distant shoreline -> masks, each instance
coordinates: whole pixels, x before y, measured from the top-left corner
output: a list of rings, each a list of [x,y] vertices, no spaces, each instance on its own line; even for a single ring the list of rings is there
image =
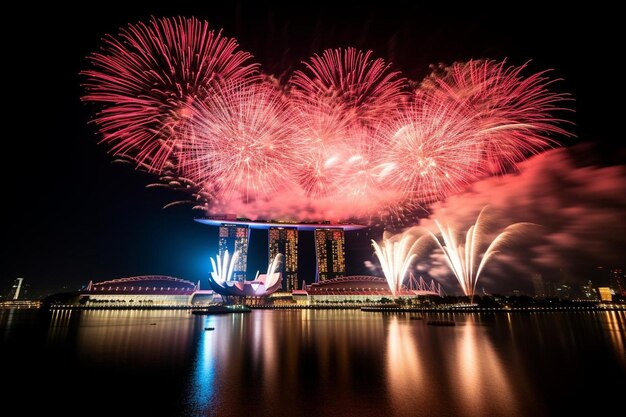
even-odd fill
[[[393,313],[514,313],[557,312],[578,312],[601,311],[626,311],[626,305],[579,306],[565,307],[561,306],[555,307],[536,307],[500,308],[456,307],[434,308],[401,307],[385,306],[325,306],[285,305],[250,305],[248,308],[262,310],[360,310],[366,312]],[[125,306],[88,306],[66,305],[56,305],[47,307],[50,310],[186,310],[190,311],[201,310],[203,306],[135,306],[131,307]],[[8,306],[2,305],[0,308],[20,308],[24,309],[29,308],[33,309],[39,307],[30,307]]]

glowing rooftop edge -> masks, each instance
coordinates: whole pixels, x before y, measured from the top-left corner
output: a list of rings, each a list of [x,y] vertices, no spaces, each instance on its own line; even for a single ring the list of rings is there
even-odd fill
[[[204,224],[214,226],[221,226],[225,224],[244,225],[252,229],[262,229],[266,230],[272,227],[298,228],[298,230],[309,231],[313,231],[316,229],[342,229],[345,231],[350,231],[363,229],[367,227],[366,225],[352,224],[340,224],[318,223],[292,223],[270,222],[242,221],[239,220],[211,219],[198,218],[194,221]]]

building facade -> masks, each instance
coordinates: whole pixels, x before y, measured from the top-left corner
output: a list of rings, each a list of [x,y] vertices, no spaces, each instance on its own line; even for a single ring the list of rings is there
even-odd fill
[[[297,289],[298,283],[298,231],[296,227],[270,227],[268,230],[268,249],[270,262],[279,253],[283,255],[283,261],[278,272],[282,272],[282,290],[287,291],[291,291]]]
[[[422,296],[441,296],[441,294],[435,291],[426,289],[402,289],[394,294],[389,288],[387,281],[383,277],[363,276],[348,276],[321,281],[307,286],[301,290],[292,292],[293,301],[301,305],[322,305],[344,303],[362,303],[366,304],[388,302],[399,299],[403,299],[407,301],[416,299]]]
[[[326,280],[345,276],[346,271],[345,252],[345,239],[344,230],[340,228],[320,228],[315,230],[315,246],[317,271],[316,276],[316,282],[321,282]]]
[[[598,287],[598,291],[600,296],[600,300],[603,302],[611,302],[612,300],[613,294],[610,288],[608,287]]]
[[[172,277],[155,275],[157,276],[140,276],[123,278],[99,282],[90,282],[86,288],[78,293],[76,299],[72,302],[88,307],[106,308],[111,307],[119,308],[186,307],[211,303],[213,299],[213,291],[200,289],[199,283],[195,284],[189,281]]]
[[[237,251],[239,252],[239,256],[234,268],[233,277],[235,281],[245,281],[247,272],[247,261],[249,238],[249,227],[246,225],[225,223],[219,226],[219,241],[218,245],[219,255],[222,256],[227,250],[231,256]]]
[[[267,251],[270,260],[274,258],[276,253],[282,253],[285,270],[281,269],[284,285],[283,289],[293,291],[303,279],[317,282],[346,275],[346,251],[345,232],[366,229],[367,226],[356,224],[345,224],[325,222],[307,222],[303,223],[240,219],[226,221],[214,217],[195,219],[197,223],[218,227],[219,251],[220,257],[227,249],[230,253],[236,249],[240,250],[240,257],[234,270],[233,279],[245,280],[246,264],[248,260],[248,250],[250,243],[250,230],[266,230],[268,234],[267,241],[269,247],[259,251],[255,249],[255,254]],[[303,271],[298,271],[298,264],[304,262],[314,261],[316,265],[315,276],[303,276]],[[308,246],[310,237],[309,232],[313,234],[313,246],[314,251],[303,253],[301,245]]]
[[[619,268],[611,268],[610,271],[610,275],[611,285],[614,285],[615,290],[616,294],[617,294],[623,297],[626,296],[626,274],[623,269]]]

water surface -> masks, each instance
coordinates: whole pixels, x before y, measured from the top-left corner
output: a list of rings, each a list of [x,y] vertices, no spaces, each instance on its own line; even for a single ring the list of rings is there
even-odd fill
[[[393,416],[539,416],[556,415],[588,406],[596,414],[609,410],[626,383],[626,312],[439,315],[456,321],[456,327],[433,327],[404,315],[389,315],[348,310],[258,310],[248,314],[202,317],[179,311],[55,311],[0,310],[0,342],[4,381],[11,381],[5,402],[14,401],[30,413],[43,411],[60,415],[90,415],[96,412],[114,415],[229,416]]]

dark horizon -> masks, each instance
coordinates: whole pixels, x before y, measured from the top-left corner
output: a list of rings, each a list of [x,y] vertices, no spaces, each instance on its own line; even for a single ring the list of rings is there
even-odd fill
[[[209,21],[213,27],[238,40],[243,50],[251,51],[264,70],[280,78],[292,72],[302,60],[328,47],[349,46],[373,50],[376,56],[384,58],[417,82],[429,73],[429,65],[479,58],[507,59],[518,66],[529,61],[532,72],[551,68],[553,76],[564,80],[556,84],[556,90],[571,93],[575,112],[571,114],[573,138],[559,138],[564,147],[589,142],[585,156],[599,166],[624,165],[626,147],[612,138],[618,134],[619,118],[613,116],[616,100],[610,75],[611,59],[618,51],[617,11],[572,8],[570,16],[551,13],[529,6],[513,15],[477,9],[459,10],[457,16],[443,16],[449,10],[422,2],[410,7],[383,7],[331,4],[305,8],[295,6],[228,4],[194,5],[191,1],[168,5],[108,7],[93,11],[73,10],[69,13],[56,7],[29,12],[24,24],[40,44],[32,45],[15,40],[16,33],[6,34],[9,66],[8,102],[11,107],[7,120],[23,132],[17,137],[7,137],[12,166],[19,167],[8,175],[9,194],[3,207],[3,217],[8,224],[0,274],[0,293],[4,294],[16,277],[23,277],[35,295],[77,288],[89,282],[135,275],[162,274],[206,283],[210,257],[215,255],[217,244],[208,228],[193,221],[199,215],[188,206],[162,207],[179,196],[175,191],[145,187],[152,178],[123,164],[116,164],[99,141],[95,126],[90,123],[95,107],[81,103],[82,90],[80,72],[88,67],[87,54],[98,49],[105,33],[115,34],[120,26],[154,16],[192,15]],[[361,245],[362,260],[355,249],[348,260],[351,270],[362,268],[363,260],[374,260]],[[584,278],[585,271],[576,271]]]

